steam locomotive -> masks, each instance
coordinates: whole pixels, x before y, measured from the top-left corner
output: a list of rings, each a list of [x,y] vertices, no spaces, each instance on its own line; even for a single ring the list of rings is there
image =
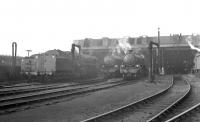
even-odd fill
[[[147,74],[147,70],[146,68],[144,55],[138,53],[133,51],[134,50],[129,50],[129,51],[125,56],[123,60],[123,62],[120,68],[120,72],[122,75],[124,80],[125,79],[134,79],[138,77],[143,76]]]
[[[104,57],[104,63],[102,67],[102,72],[104,73],[104,77],[106,78],[119,77],[121,76],[120,71],[120,65],[122,64],[123,58],[119,56],[115,55],[108,55]]]

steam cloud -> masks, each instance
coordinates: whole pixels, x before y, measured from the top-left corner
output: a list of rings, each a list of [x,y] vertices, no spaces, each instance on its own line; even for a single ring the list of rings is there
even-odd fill
[[[186,38],[186,42],[187,42],[191,49],[196,50],[199,52],[200,52],[200,48],[193,45],[192,43],[195,43],[194,41],[198,41],[199,42],[195,42],[199,44],[197,45],[200,46],[200,41],[199,43],[200,39],[200,35],[196,35],[195,37],[197,38],[195,40],[193,36],[189,36]]]
[[[141,50],[141,48],[137,47],[139,48],[132,48],[132,47],[129,42],[129,38],[127,37],[128,38],[123,38],[118,40],[118,44],[114,50],[113,48],[112,55],[114,56],[118,56],[123,57],[127,54],[128,54],[130,50],[132,50],[131,54],[136,56],[137,57],[144,58],[144,55],[140,52]]]
[[[123,38],[118,40],[118,45],[113,49],[112,54],[113,55],[123,56],[126,55],[131,48],[131,46],[128,41],[128,38]]]
[[[124,54],[127,54],[129,52],[127,51],[131,49],[131,46],[129,42],[128,43],[128,38],[123,38],[125,39],[119,39],[118,41],[119,45],[118,43],[118,48],[121,48],[123,50]]]

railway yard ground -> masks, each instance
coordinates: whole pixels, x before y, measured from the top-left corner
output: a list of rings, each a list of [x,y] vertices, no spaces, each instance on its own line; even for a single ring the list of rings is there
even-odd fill
[[[173,114],[176,119],[172,119],[174,118],[168,120],[168,122],[173,121],[190,122],[199,122],[200,120],[200,110],[199,112],[200,105],[199,107],[200,101],[200,78],[195,77],[197,76],[192,75],[188,75],[183,77],[186,79],[190,82],[191,86],[191,88],[192,88],[190,93],[188,97],[182,102],[181,103],[181,104],[177,106],[175,110],[172,111]],[[169,114],[170,118],[172,117],[172,114]]]
[[[33,80],[34,79],[26,80],[22,80],[6,81],[0,82],[0,88],[9,87],[16,87],[36,85],[40,85],[41,83],[41,85],[45,84],[43,85],[47,84],[50,85],[48,84],[63,83],[68,83],[72,84],[77,83],[82,83],[83,81],[85,82],[90,81],[94,81],[96,79],[103,79],[101,78],[103,77],[99,76],[96,78],[84,78],[84,80],[82,79],[78,79],[74,80],[70,79],[62,78],[50,79],[52,80],[48,79],[48,80],[46,79],[42,80],[44,79],[39,79],[35,80],[37,79]]]
[[[100,114],[116,109],[120,107],[141,99],[152,95],[170,86],[171,82],[171,76],[160,76],[156,77],[155,81],[151,83],[146,79],[141,79],[129,82],[125,84],[117,85],[114,87],[110,87],[109,83],[106,89],[95,90],[91,92],[87,92],[83,94],[71,96],[63,97],[55,100],[51,100],[40,103],[40,102],[30,106],[28,105],[22,106],[22,110],[4,114],[0,114],[0,122],[24,122],[22,121],[30,122],[53,122],[57,121],[62,122],[68,122],[73,121],[71,122],[81,121]],[[114,79],[107,80],[112,83]],[[123,80],[118,82],[124,82]]]

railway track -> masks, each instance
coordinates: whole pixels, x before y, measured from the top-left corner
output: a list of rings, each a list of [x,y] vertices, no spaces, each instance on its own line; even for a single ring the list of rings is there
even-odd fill
[[[200,110],[199,112],[200,105],[200,101],[199,92],[200,94],[199,87],[200,83],[195,81],[196,82],[191,82],[191,86],[192,88],[190,93],[184,101],[183,101],[176,107],[172,110],[171,111],[170,110],[171,114],[169,114],[165,117],[164,121],[169,122],[178,122],[176,121],[180,122],[178,121],[185,122],[199,122],[200,120]]]
[[[58,85],[62,83],[45,84],[40,83],[36,81],[35,82],[29,83],[22,83],[13,85],[0,85],[1,86],[0,89],[0,90],[3,89],[20,89],[27,88],[35,86],[43,85],[44,86]],[[98,82],[98,81],[103,79],[103,77],[98,77],[96,78],[85,80],[80,81],[86,83],[94,82]],[[28,80],[23,81],[26,82],[28,82]],[[72,84],[72,82],[68,83],[71,84]],[[83,84],[84,83],[80,83],[78,84]],[[64,82],[63,84],[65,84]],[[77,84],[79,83],[75,83]]]
[[[7,87],[0,89],[0,97],[4,96],[13,95],[26,93],[39,91],[46,90],[61,88],[69,87],[74,86],[81,85],[94,84],[100,82],[98,81],[102,81],[102,78],[98,78],[96,79],[84,81],[82,83],[72,84],[65,83],[61,84],[59,83],[55,84],[43,85],[31,85],[31,84],[29,85],[13,87],[11,86],[12,87]]]
[[[60,92],[71,91],[76,90],[83,89],[91,87],[104,85],[108,84],[117,83],[121,81],[122,80],[113,80],[115,81],[105,82],[95,83],[91,84],[93,83],[87,84],[88,83],[82,84],[75,84],[71,85],[67,84],[62,84],[55,86],[44,86],[38,87],[31,89],[19,90],[19,91],[17,90],[13,92],[13,90],[11,95],[8,95],[6,92],[6,96],[1,96],[0,101],[0,102],[4,102],[4,101],[20,99],[23,97],[23,98],[27,98],[27,97],[40,95],[47,94]],[[15,94],[19,92],[22,94]]]
[[[177,106],[183,102],[184,102],[185,99],[189,96],[190,96],[191,89],[191,85],[187,80],[183,80],[188,84],[188,87],[185,93],[182,93],[184,94],[180,97],[166,108],[153,117],[147,120],[147,122],[164,122],[169,116],[170,118],[170,114],[172,115],[175,113],[171,112],[178,107]],[[181,79],[178,80],[182,81]]]
[[[20,83],[22,84],[9,85],[0,85],[2,88],[14,88],[28,86],[41,84],[39,83]],[[29,82],[27,81],[22,81],[25,82]]]
[[[30,106],[35,103],[40,103],[49,100],[66,97],[78,95],[95,91],[109,88],[125,84],[129,83],[131,82],[122,82],[122,80],[117,80],[119,81],[113,81],[96,84],[91,85],[77,86],[73,86],[64,88],[60,88],[48,90],[41,91],[37,92],[33,92],[22,94],[10,96],[1,97],[0,100],[0,114],[4,114],[16,111],[17,108],[18,110],[18,107],[26,105],[30,105]]]
[[[181,113],[177,115],[166,121],[167,122],[188,122],[189,119],[189,122],[194,122],[192,121],[198,122],[199,121],[199,117],[200,116],[194,115],[198,113],[199,114],[200,113],[198,109],[199,109],[200,105],[200,103],[199,103],[195,105]]]
[[[183,82],[182,80],[176,79],[174,80],[177,82],[173,82],[173,77],[172,80],[171,85],[167,88],[155,94],[148,97],[142,99],[138,101],[131,103],[127,105],[100,115],[98,115],[82,121],[83,122],[92,122],[96,121],[101,122],[115,122],[120,121],[118,122],[135,121],[158,121],[171,109],[181,100],[186,97],[190,90],[190,85],[187,81]]]

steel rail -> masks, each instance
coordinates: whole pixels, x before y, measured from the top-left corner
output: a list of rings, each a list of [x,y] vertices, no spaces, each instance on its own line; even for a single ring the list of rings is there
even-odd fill
[[[61,85],[56,84],[54,85],[40,86],[35,86],[31,88],[19,89],[8,90],[4,90],[0,91],[0,96],[4,96],[7,95],[5,96],[16,94],[14,95],[18,94],[26,92],[26,93],[29,92],[39,91],[43,90],[47,90],[59,88],[70,87],[75,85],[63,84],[59,84]]]
[[[154,94],[144,98],[137,101],[121,107],[110,111],[96,116],[92,117],[82,121],[80,122],[93,122],[97,121],[97,120],[107,116],[123,110],[130,107],[141,103],[154,97],[156,97],[166,92],[173,86],[174,82],[173,75],[171,79],[171,84],[165,89],[158,92]]]
[[[5,91],[4,90],[6,91],[6,89],[11,89],[15,88],[16,89],[17,87],[19,90],[21,86],[22,89],[28,86],[39,85],[43,85],[45,84],[37,83],[31,83],[29,84],[21,84],[9,85],[11,86],[7,85],[1,85],[2,88],[0,88],[1,91]],[[101,77],[96,77],[98,78],[89,79],[81,81],[80,85],[81,84],[82,84],[83,81],[85,84],[85,82],[89,82],[94,81],[103,80],[103,78]],[[57,83],[55,84],[50,84],[46,86],[54,85],[58,85],[61,83]],[[26,81],[28,81],[27,79]]]
[[[185,99],[189,94],[191,90],[191,86],[189,82],[187,80],[183,80],[187,83],[188,86],[187,91],[178,99],[166,108],[153,117],[147,120],[146,122],[155,122],[161,120],[162,120],[162,119],[166,114],[167,116],[167,114],[171,108],[172,110],[173,108],[174,107],[179,103]]]
[[[16,107],[22,105],[32,103],[39,101],[49,100],[52,99],[68,96],[78,95],[81,94],[91,92],[105,89],[117,86],[124,84],[131,83],[129,82],[120,82],[122,83],[112,84],[114,83],[108,84],[106,85],[108,86],[105,86],[106,84],[100,85],[96,87],[98,88],[91,88],[81,89],[77,91],[78,90],[73,91],[69,93],[70,92],[62,93],[62,92],[58,94],[45,94],[40,96],[36,96],[35,97],[33,96],[29,98],[31,99],[20,99],[16,101],[8,101],[8,103],[4,102],[5,103],[0,103],[0,107],[3,111],[4,110],[8,108]],[[2,114],[1,112],[0,114]]]
[[[183,117],[188,115],[186,114],[188,114],[199,107],[200,107],[200,103],[197,104],[191,107],[179,114],[165,121],[166,122],[172,122],[179,121],[183,118],[185,118]]]
[[[2,88],[14,88],[28,86],[41,84],[39,83],[23,84],[22,82],[22,84],[8,85],[0,85]],[[20,80],[24,82],[28,82],[28,80]],[[7,82],[8,82],[8,81],[7,80]]]
[[[105,85],[114,84],[112,83],[114,82],[108,83],[110,82],[106,83],[108,82],[102,82],[104,83],[94,84],[86,85],[80,86],[82,85],[72,86],[67,87],[69,86],[67,86],[63,88],[59,88],[61,87],[57,88],[48,90],[46,90],[35,92],[19,95],[15,95],[12,97],[9,96],[3,97],[0,98],[0,106],[2,102],[7,101],[15,100],[25,98],[31,97],[44,95],[48,94],[52,94],[56,93],[65,92],[77,90],[81,89],[85,89],[90,87],[101,86]],[[117,83],[119,82],[121,85],[120,81],[122,80],[120,80],[115,82],[114,83]]]
[[[83,83],[73,84],[58,84],[44,85],[34,86],[31,88],[23,87],[25,88],[15,89],[11,88],[10,90],[10,88],[6,89],[7,88],[0,89],[0,96],[4,96],[7,95],[5,96],[9,95],[18,94],[26,92],[26,93],[31,92],[38,91],[47,90],[61,88],[76,86],[81,85],[85,85],[95,83],[99,81],[100,80],[104,80],[102,79],[91,79],[93,80],[88,81],[90,80],[86,81],[83,81]],[[94,82],[91,82],[92,81]]]

